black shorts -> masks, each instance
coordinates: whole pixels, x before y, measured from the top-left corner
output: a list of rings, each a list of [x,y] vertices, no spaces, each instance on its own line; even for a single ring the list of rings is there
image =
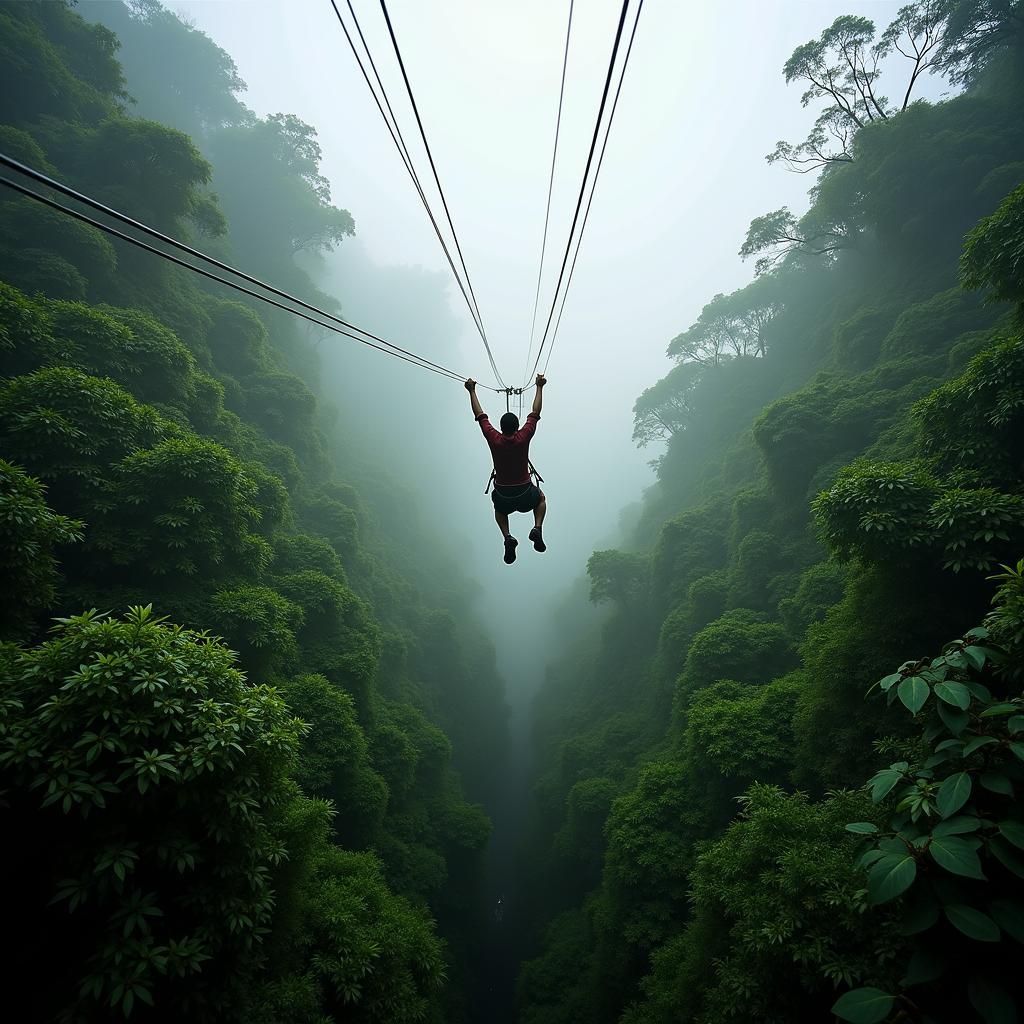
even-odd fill
[[[543,494],[535,484],[519,485],[512,487],[495,486],[492,492],[492,501],[497,512],[507,514],[514,512],[528,513],[534,510],[543,498]]]

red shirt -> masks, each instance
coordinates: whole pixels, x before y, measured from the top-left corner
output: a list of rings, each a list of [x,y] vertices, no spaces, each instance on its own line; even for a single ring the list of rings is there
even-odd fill
[[[529,443],[535,432],[540,413],[530,412],[521,428],[514,434],[507,436],[492,426],[486,413],[480,414],[477,419],[491,451],[495,473],[495,484],[502,486],[515,486],[530,483],[529,462]]]

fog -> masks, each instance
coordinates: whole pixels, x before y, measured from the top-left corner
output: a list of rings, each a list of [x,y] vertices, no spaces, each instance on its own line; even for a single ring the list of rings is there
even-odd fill
[[[800,106],[798,86],[786,86],[780,68],[795,46],[815,36],[840,13],[863,14],[886,24],[897,3],[765,2],[683,4],[651,1],[645,7],[549,373],[542,422],[531,450],[549,497],[546,555],[521,542],[519,562],[508,568],[484,490],[489,457],[460,385],[332,336],[322,342],[328,394],[340,407],[344,427],[367,439],[380,461],[404,479],[426,515],[435,518],[481,588],[480,613],[491,628],[515,704],[540,679],[551,613],[595,546],[614,543],[620,512],[651,483],[655,447],[637,451],[631,442],[632,406],[638,394],[668,371],[665,347],[717,292],[734,290],[753,275],[736,254],[751,218],[784,205],[803,211],[810,179],[764,163],[778,138],[802,140],[816,112]],[[565,32],[567,4],[392,0],[390,11],[499,367],[513,384],[524,381]],[[323,287],[341,300],[346,317],[404,346],[491,384],[485,354],[435,236],[326,0],[196,0],[171,6],[231,54],[249,88],[242,99],[259,114],[292,112],[316,127],[334,202],[354,214],[357,234],[314,272]],[[561,261],[619,12],[614,0],[576,3],[540,318],[544,320]],[[424,181],[430,176],[378,6],[362,0],[357,12]],[[482,392],[490,414],[504,411],[504,397]],[[525,542],[527,519],[515,516],[513,531]]]
[[[738,254],[752,220],[787,206],[798,217],[817,174],[795,174],[765,158],[782,140],[801,144],[820,112],[781,71],[792,53],[843,15],[867,16],[884,29],[900,0],[634,0],[645,5],[559,331],[538,363],[547,368],[543,415],[530,452],[548,498],[544,554],[528,543],[532,515],[512,517],[519,553],[508,566],[486,488],[492,463],[462,381],[483,384],[479,397],[493,422],[534,402],[530,354],[561,298],[556,292],[616,29],[619,0],[390,0],[390,12],[500,373],[495,373],[437,238],[328,0],[160,0],[234,60],[244,91],[221,56],[152,1],[0,5],[7,41],[5,146],[22,158],[163,230],[177,231],[244,273],[339,312],[366,331],[457,371],[453,376],[360,344],[63,221],[59,212],[90,220],[32,190],[48,206],[23,218],[28,201],[4,202],[0,245],[10,405],[2,470],[27,542],[11,545],[27,610],[10,617],[17,645],[42,637],[44,612],[60,639],[10,660],[19,690],[12,742],[46,752],[10,761],[29,796],[49,777],[49,796],[14,806],[18,822],[41,809],[58,822],[12,852],[11,873],[33,881],[16,907],[27,962],[69,900],[69,913],[95,887],[101,899],[64,938],[58,975],[66,991],[130,1009],[164,941],[154,923],[116,945],[102,938],[124,916],[159,918],[200,937],[181,940],[175,964],[217,963],[153,990],[188,1006],[256,1005],[258,1017],[386,1014],[439,1020],[688,1020],[773,992],[775,966],[843,932],[802,964],[800,982],[828,1014],[835,962],[882,963],[881,985],[895,982],[893,867],[835,846],[855,791],[891,728],[863,699],[875,671],[983,619],[991,597],[981,576],[1003,560],[979,542],[976,551],[934,511],[985,494],[1016,502],[1004,457],[965,479],[949,449],[955,426],[995,421],[953,399],[1010,353],[1004,309],[950,289],[965,233],[981,218],[960,265],[1003,297],[1001,271],[973,268],[1005,223],[990,215],[998,192],[1021,175],[1016,56],[982,40],[973,95],[869,129],[856,163],[826,177],[818,212],[827,228],[802,244],[828,260],[792,260],[733,319],[735,355],[721,358],[727,327],[685,358],[647,422],[676,433],[670,448],[633,443],[633,403],[674,367],[665,350],[711,300],[744,287],[755,275]],[[988,699],[977,678],[998,678],[998,644],[1013,615],[986,619],[992,639],[890,691],[918,723],[932,688],[965,724]],[[445,221],[380,5],[373,0],[336,0],[351,25],[353,3],[438,220]],[[98,714],[81,650],[96,664],[111,724],[71,770],[65,734],[42,712],[77,685],[85,730]],[[101,877],[107,836],[133,835],[103,799],[137,769],[142,844],[126,838],[113,869],[143,873],[113,888]],[[654,538],[663,519],[700,507],[669,525],[651,558],[602,558],[604,606],[587,602],[590,553]],[[919,504],[880,540],[871,495],[905,470]],[[751,959],[749,940],[792,915],[792,892],[806,890],[819,909],[769,956]],[[567,15],[574,12],[546,260],[540,259]],[[239,741],[197,783],[195,749],[214,726],[235,721]],[[118,687],[100,678],[110,665],[139,661],[125,734],[117,735]],[[861,891],[854,864],[871,867],[868,902],[884,906],[876,939],[866,909],[836,906],[829,893]],[[67,616],[76,609],[136,606],[122,623]],[[174,902],[170,915],[138,901],[151,876]],[[899,774],[903,786],[954,767],[932,758]],[[846,825],[881,858],[891,831]],[[206,628],[225,648],[145,616]],[[265,959],[251,955],[265,920],[276,928]],[[181,731],[172,754],[141,747]],[[938,99],[942,81],[925,78],[916,98]],[[209,807],[244,810],[210,829]],[[815,867],[794,890],[790,865]],[[769,407],[753,444],[748,425]]]

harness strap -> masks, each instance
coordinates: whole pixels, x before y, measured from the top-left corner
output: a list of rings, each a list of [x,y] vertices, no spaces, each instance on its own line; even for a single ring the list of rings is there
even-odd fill
[[[538,485],[545,482],[534,466],[532,460],[528,460],[530,474],[535,478]],[[485,488],[484,495],[490,494],[491,485],[496,482],[496,471],[492,469]]]

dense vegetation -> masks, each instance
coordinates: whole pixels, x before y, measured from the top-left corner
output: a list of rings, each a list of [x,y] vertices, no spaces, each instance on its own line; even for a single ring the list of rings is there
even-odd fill
[[[805,215],[779,208],[753,220],[740,251],[757,269],[749,286],[713,298],[667,348],[674,366],[635,402],[635,441],[660,445],[656,478],[619,547],[592,554],[588,588],[602,620],[563,608],[565,644],[534,707],[534,813],[521,864],[530,922],[516,1008],[481,998],[480,864],[504,762],[504,707],[492,651],[472,613],[472,589],[442,545],[416,522],[413,498],[366,458],[349,411],[327,400],[317,339],[293,321],[12,193],[0,196],[0,709],[0,861],[7,884],[7,999],[43,1021],[252,1021],[258,1024],[491,1020],[516,1013],[524,1024],[1016,1022],[1024,988],[1017,965],[1024,940],[1024,433],[1024,8],[1019,0],[920,0],[881,32],[865,17],[842,17],[792,54],[782,73],[820,110],[804,142],[780,141],[767,160],[815,176]],[[313,284],[325,254],[355,234],[354,216],[333,203],[314,130],[292,115],[255,116],[231,57],[153,0],[31,0],[0,6],[0,150],[329,309],[338,304]],[[916,93],[926,72],[946,76],[954,95],[931,104]]]
[[[588,565],[591,599],[606,606],[606,617],[553,666],[533,714],[538,756],[535,821],[525,870],[533,871],[535,940],[519,979],[520,1018],[525,1024],[849,1021],[1015,1021],[1024,995],[1018,964],[1024,939],[1024,822],[1018,798],[1024,779],[1024,708],[1020,687],[1024,629],[1024,197],[1024,10],[1019,3],[952,2],[912,4],[880,35],[868,19],[844,16],[794,53],[783,74],[824,107],[805,143],[780,143],[768,160],[818,172],[805,216],[778,209],[754,220],[740,254],[757,259],[756,280],[731,295],[717,295],[668,347],[676,366],[636,401],[636,441],[666,440],[635,529],[617,550],[595,552]],[[925,70],[944,73],[961,90],[941,103],[915,101],[912,88]]]
[[[492,652],[471,612],[469,587],[437,543],[418,536],[411,497],[352,450],[344,413],[319,396],[316,346],[294,322],[9,192],[0,198],[0,537],[6,584],[0,619],[0,779],[4,877],[9,879],[7,997],[39,1020],[453,1021],[464,1018],[474,970],[478,867],[490,825],[478,802],[492,798],[504,740],[504,710]],[[303,268],[354,232],[353,217],[332,204],[313,129],[288,114],[259,119],[239,100],[243,85],[228,54],[154,2],[90,4],[81,13],[65,0],[4,4],[0,10],[0,149],[178,237],[183,237],[327,306]]]

